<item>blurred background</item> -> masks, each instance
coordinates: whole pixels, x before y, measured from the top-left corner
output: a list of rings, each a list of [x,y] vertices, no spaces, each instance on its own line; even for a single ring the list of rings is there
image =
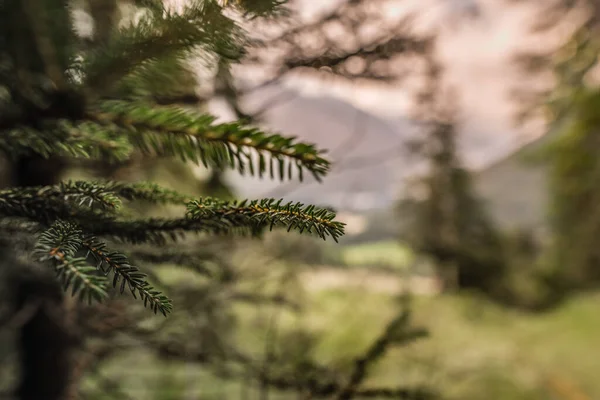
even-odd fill
[[[102,176],[129,181],[151,180],[184,193],[232,198],[280,198],[331,207],[348,228],[339,244],[278,232],[269,233],[262,241],[226,238],[189,240],[184,269],[160,262],[160,253],[139,250],[131,255],[157,264],[151,276],[173,298],[178,310],[166,321],[148,315],[135,300],[118,297],[107,304],[79,309],[76,321],[86,340],[78,362],[77,391],[83,400],[134,399],[142,400],[376,398],[481,400],[600,400],[600,245],[600,132],[600,95],[596,65],[600,51],[600,1],[591,0],[289,0],[289,17],[244,22],[255,43],[241,64],[226,72],[198,60],[188,62],[190,81],[174,83],[174,93],[191,108],[209,111],[223,121],[248,120],[271,132],[294,136],[328,150],[333,170],[321,183],[307,177],[302,183],[281,183],[174,161],[141,159],[103,169]],[[3,329],[1,381],[8,389],[14,380],[12,332]],[[94,36],[89,14],[103,12],[75,0],[74,15],[81,36]],[[106,0],[106,8],[124,21],[136,18],[138,10],[129,0]],[[142,215],[173,215],[172,209],[139,209]],[[72,167],[65,178],[88,177],[86,169]],[[344,389],[349,376],[358,377],[353,390]],[[170,0],[172,7],[180,7],[186,0]]]

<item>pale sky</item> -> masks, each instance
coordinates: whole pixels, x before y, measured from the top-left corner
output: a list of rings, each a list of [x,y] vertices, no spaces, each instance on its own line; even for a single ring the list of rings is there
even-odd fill
[[[508,6],[506,0],[389,0],[390,5],[386,12],[400,15],[407,10],[419,10],[424,17],[424,22],[440,30],[439,48],[447,69],[448,78],[459,89],[464,128],[471,141],[476,140],[500,156],[544,132],[540,124],[519,128],[514,125],[514,104],[509,98],[510,90],[520,84],[524,78],[516,72],[510,57],[519,49],[541,47],[565,37],[564,32],[559,31],[552,37],[546,37],[542,40],[528,33],[528,29],[539,11],[532,3]],[[407,101],[405,92],[400,88],[372,89],[347,84],[327,85],[317,82],[308,82],[304,79],[292,79],[289,83],[302,91],[313,94],[324,93],[338,97],[376,115],[392,119],[399,118],[405,114]],[[310,16],[316,10],[331,7],[339,0],[299,0],[305,15]],[[466,155],[468,163],[476,167],[489,162],[489,151],[483,151],[481,157],[476,153]],[[479,17],[473,20],[461,18],[461,12],[478,9]]]
[[[545,47],[564,40],[570,32],[559,29],[553,36],[537,37],[528,32],[540,12],[531,5],[534,1],[508,6],[506,0],[372,0],[373,4],[387,1],[389,7],[381,9],[392,19],[401,17],[404,13],[416,10],[422,15],[423,27],[434,27],[439,33],[438,47],[441,59],[445,65],[448,80],[458,89],[462,124],[459,139],[464,163],[471,168],[481,168],[512,152],[521,145],[543,133],[543,126],[516,127],[515,122],[515,104],[509,97],[511,90],[522,84],[529,84],[532,78],[518,73],[511,58],[519,50]],[[309,97],[322,95],[334,97],[388,121],[399,130],[406,122],[409,99],[402,86],[368,87],[352,83],[308,78],[304,75],[286,79],[286,84]],[[331,7],[343,0],[294,0],[299,3],[304,18],[310,18],[320,10]],[[269,184],[261,181],[246,179],[243,184],[268,189]],[[246,76],[260,80],[261,71],[246,70]],[[477,11],[477,19],[464,18],[465,13]]]

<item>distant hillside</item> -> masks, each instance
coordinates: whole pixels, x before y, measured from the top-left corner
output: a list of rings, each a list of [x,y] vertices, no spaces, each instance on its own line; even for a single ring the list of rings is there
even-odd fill
[[[321,185],[309,179],[303,183],[282,184],[265,179],[242,178],[235,174],[231,174],[231,180],[237,190],[245,196],[254,197],[266,196],[290,198],[304,202],[327,204],[339,209],[361,211],[389,208],[395,203],[405,177],[414,174],[418,167],[414,159],[407,154],[404,144],[419,133],[408,119],[400,117],[388,120],[358,109],[348,102],[333,97],[304,95],[285,88],[275,86],[255,93],[243,104],[249,112],[261,109],[268,103],[270,109],[264,116],[264,124],[268,130],[296,137],[329,150],[328,157],[334,161],[333,169]],[[468,159],[489,160],[507,151],[510,134],[506,132],[495,132],[492,127],[483,132],[478,126],[467,126],[460,149]]]
[[[504,229],[524,228],[537,230],[544,229],[549,205],[548,190],[548,178],[545,165],[533,160],[539,149],[553,136],[549,134],[528,144],[512,154],[480,170],[473,173],[473,181],[475,189],[486,205],[488,211],[493,219]],[[390,208],[384,210],[375,211],[364,214],[367,219],[366,229],[359,234],[344,239],[346,243],[356,243],[383,240],[402,237],[400,232],[409,228],[408,221],[411,215],[402,216],[402,210],[395,212]]]
[[[340,210],[368,215],[369,227],[357,240],[384,239],[394,235],[400,220],[390,210],[397,202],[404,178],[415,173],[418,166],[413,158],[407,157],[403,144],[417,132],[408,120],[400,118],[387,120],[358,109],[348,102],[332,97],[312,97],[279,87],[271,87],[254,94],[244,105],[251,112],[261,108],[267,103],[275,103],[264,116],[264,123],[269,130],[296,137],[329,150],[328,157],[334,161],[333,169],[321,185],[308,178],[304,183],[281,183],[267,179],[252,178],[231,174],[230,179],[237,191],[244,197],[281,197],[301,202],[332,206]],[[473,173],[475,188],[486,203],[491,215],[505,228],[523,227],[534,228],[542,226],[547,212],[547,179],[544,166],[530,162],[525,157],[544,143],[550,135],[546,135],[504,158]],[[462,138],[461,152],[464,157],[488,161],[507,151],[507,135],[492,130],[484,132],[470,127]]]
[[[403,178],[414,167],[402,157],[402,150],[413,129],[407,121],[388,121],[358,109],[349,103],[330,97],[311,97],[295,93],[287,89],[273,88],[254,95],[247,105],[250,111],[260,109],[273,98],[282,99],[264,115],[265,124],[270,131],[280,132],[288,136],[294,136],[328,150],[328,157],[335,163],[331,172],[320,185],[309,177],[301,185],[296,182],[282,184],[268,180],[245,178],[232,174],[231,179],[238,190],[246,196],[267,196],[291,198],[298,201],[331,205],[337,208],[355,210],[389,207],[395,201],[397,188]]]
[[[475,189],[485,202],[492,217],[503,227],[509,229],[520,227],[535,229],[544,227],[549,205],[547,167],[542,163],[531,160],[535,154],[549,139],[552,135],[548,134],[539,139],[532,142],[505,158],[473,174]]]

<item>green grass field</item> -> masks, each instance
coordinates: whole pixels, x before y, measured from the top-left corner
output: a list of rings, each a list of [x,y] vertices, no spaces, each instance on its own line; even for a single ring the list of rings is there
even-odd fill
[[[439,390],[447,400],[585,400],[600,399],[600,381],[597,377],[600,365],[600,293],[591,293],[574,298],[554,311],[538,315],[530,315],[500,308],[481,299],[467,296],[443,296],[415,298],[413,302],[414,324],[430,330],[430,336],[407,347],[394,349],[372,370],[367,384],[397,386],[403,383],[425,383]],[[400,308],[394,295],[380,292],[374,287],[352,285],[340,288],[304,291],[305,311],[299,314],[286,313],[276,314],[267,307],[241,307],[236,308],[241,326],[235,339],[241,348],[258,356],[265,352],[265,340],[288,344],[295,342],[291,333],[300,327],[319,338],[310,349],[310,355],[324,364],[343,369],[370,344]],[[194,367],[172,367],[160,374],[148,356],[139,352],[127,358],[127,364],[119,363],[110,370],[122,381],[130,382],[134,398],[142,400],[180,400],[182,391],[197,393],[200,399],[242,399],[243,386],[238,382],[224,382]],[[410,252],[389,242],[344,249],[344,257],[355,266],[373,265],[374,260],[384,260],[401,268],[410,261]],[[269,399],[281,400],[296,398],[274,394]],[[390,279],[400,279],[398,274],[390,273]],[[174,385],[169,393],[167,381]],[[129,362],[138,366],[124,368]],[[273,323],[277,328],[273,334]]]
[[[600,312],[600,294],[588,294],[574,299],[552,313],[535,316],[504,310],[479,299],[467,297],[441,297],[416,299],[414,306],[414,323],[430,330],[430,336],[403,349],[393,350],[375,370],[370,383],[374,385],[397,385],[402,382],[430,383],[441,390],[445,398],[466,400],[493,399],[503,400],[572,399],[600,399],[600,383],[596,375],[600,368]],[[309,326],[319,333],[320,340],[315,350],[315,358],[330,365],[343,365],[361,353],[378,334],[398,309],[396,301],[389,296],[355,290],[329,290],[314,294],[307,309],[312,310],[287,326]],[[572,394],[557,394],[562,389]],[[575,397],[578,391],[587,397]]]
[[[448,400],[495,400],[600,399],[600,381],[596,378],[600,367],[600,352],[598,348],[600,333],[600,293],[574,299],[556,311],[542,316],[531,316],[503,310],[479,300],[466,297],[442,297],[415,300],[414,311],[415,323],[430,330],[430,336],[407,347],[393,350],[374,369],[367,384],[396,386],[402,383],[425,383],[439,389]],[[278,337],[284,341],[287,333],[300,325],[319,335],[314,350],[314,357],[325,364],[341,368],[363,351],[379,333],[398,308],[393,298],[364,290],[327,290],[315,293],[309,299],[308,312],[296,317],[285,315],[278,320]],[[240,384],[220,381],[194,367],[169,369],[166,378],[181,389],[194,387],[208,398],[238,399]],[[244,322],[238,340],[241,347],[256,354],[264,351],[267,334],[260,322],[270,318],[267,311],[240,307],[239,314]],[[155,369],[153,373],[143,366],[146,357],[136,354],[135,360],[143,365],[129,371],[139,386],[147,388],[164,381]],[[161,384],[163,395],[156,400],[177,399],[166,394],[167,388]],[[576,397],[579,391],[588,397]],[[565,394],[559,395],[562,386]]]
[[[412,253],[410,249],[393,240],[389,240],[342,247],[342,259],[345,264],[352,267],[361,267],[365,266],[380,267],[384,267],[396,269],[403,269],[407,267],[412,260]]]

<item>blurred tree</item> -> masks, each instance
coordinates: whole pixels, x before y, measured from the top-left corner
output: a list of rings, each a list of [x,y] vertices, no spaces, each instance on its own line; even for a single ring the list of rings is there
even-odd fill
[[[413,214],[412,223],[406,230],[409,242],[417,250],[433,257],[437,264],[446,290],[475,289],[491,294],[494,285],[499,281],[504,269],[500,238],[487,214],[482,203],[477,197],[471,185],[469,172],[460,163],[456,147],[457,136],[456,127],[456,93],[444,90],[441,66],[431,54],[428,58],[429,68],[426,82],[418,97],[417,119],[421,123],[426,134],[411,143],[413,149],[428,161],[428,171],[424,179],[419,182],[419,187],[426,198],[400,203],[400,207],[409,207],[405,210],[400,210],[401,215]]]
[[[446,290],[465,290],[475,292],[503,305],[534,311],[546,309],[556,304],[563,296],[553,288],[551,281],[551,273],[541,262],[541,251],[539,242],[530,231],[502,232],[489,217],[484,203],[479,199],[472,186],[470,172],[462,166],[457,151],[457,128],[456,93],[444,89],[442,69],[433,56],[428,56],[429,71],[425,84],[418,98],[416,118],[423,126],[426,134],[410,143],[413,151],[427,160],[429,168],[424,178],[416,182],[417,198],[404,199],[399,205],[399,213],[410,222],[404,230],[403,240],[407,240],[418,250],[433,259],[444,282]]]
[[[435,29],[421,29],[419,12],[392,18],[380,11],[386,4],[376,1],[347,0],[306,24],[294,21],[283,32],[260,40],[264,46],[252,50],[246,64],[267,66],[272,75],[258,87],[277,82],[293,71],[300,71],[323,78],[340,77],[348,82],[367,81],[384,82],[413,92],[416,105],[414,119],[422,125],[424,135],[405,145],[429,164],[430,174],[419,186],[425,189],[427,200],[401,204],[400,218],[413,220],[410,243],[421,251],[435,257],[447,286],[481,290],[485,294],[499,286],[506,267],[502,240],[480,201],[471,187],[469,171],[461,165],[456,149],[456,113],[448,104],[456,104],[455,94],[446,92],[442,86],[441,66],[437,59]],[[369,26],[377,26],[376,31],[369,31]],[[319,40],[308,40],[317,36]]]
[[[544,52],[528,52],[519,55],[518,59],[525,72],[531,75],[552,72],[552,78],[542,89],[536,92],[527,87],[523,87],[521,98],[529,100],[523,104],[523,117],[529,117],[537,111],[544,113],[549,127],[549,143],[540,151],[539,162],[547,164],[550,177],[550,188],[551,208],[548,212],[552,236],[549,245],[544,280],[549,289],[562,297],[572,291],[596,287],[600,281],[598,256],[595,241],[600,225],[600,221],[595,217],[598,213],[597,197],[600,187],[597,182],[598,165],[596,148],[598,127],[600,122],[597,109],[599,102],[597,73],[600,50],[598,35],[600,3],[595,0],[557,1],[552,3],[539,24],[533,27],[537,31],[546,32],[554,29],[566,14],[574,27],[566,40],[557,47],[551,47]]]

